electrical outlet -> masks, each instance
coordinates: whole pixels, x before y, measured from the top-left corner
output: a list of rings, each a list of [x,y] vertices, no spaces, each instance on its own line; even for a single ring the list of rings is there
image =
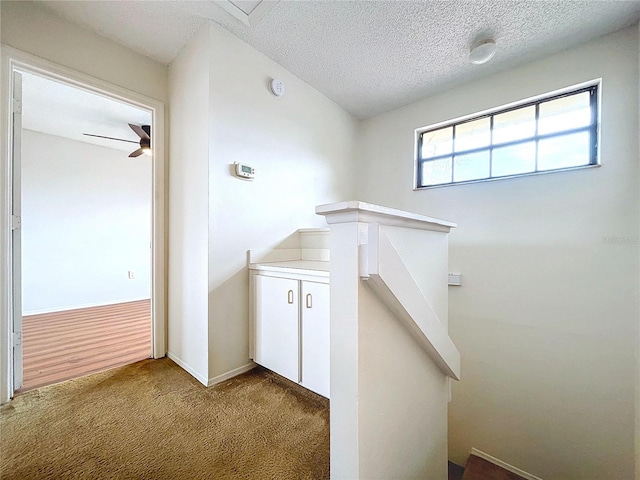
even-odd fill
[[[133,279],[137,278],[135,276],[135,272],[133,271],[128,271],[128,277],[129,279]]]

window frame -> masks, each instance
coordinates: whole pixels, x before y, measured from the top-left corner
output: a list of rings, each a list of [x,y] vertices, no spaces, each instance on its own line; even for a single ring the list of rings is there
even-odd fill
[[[414,181],[414,190],[420,190],[466,184],[499,180],[596,167],[600,167],[600,125],[601,103],[601,78],[583,83],[497,107],[491,109],[423,127],[415,130]],[[591,114],[591,121],[589,125],[551,133],[539,134],[538,130],[540,105],[546,102],[583,93],[591,92],[589,99]],[[542,170],[538,170],[538,153],[540,140],[565,136],[583,132],[589,132],[589,164]],[[494,149],[509,147],[530,142],[535,142],[535,170],[529,172],[498,176],[491,176],[493,153]],[[535,132],[533,136],[511,141],[493,144],[494,116],[526,108],[531,106],[535,107]],[[455,130],[457,126],[489,117],[490,127],[490,138],[489,145],[455,152]],[[456,181],[454,179],[455,169],[454,160],[456,155],[466,155],[485,151],[489,153],[489,177]],[[450,153],[442,154],[426,159],[421,158],[423,135],[435,131],[442,129],[452,127],[452,149]],[[452,169],[450,182],[431,185],[421,185],[423,165],[428,162],[451,157]]]

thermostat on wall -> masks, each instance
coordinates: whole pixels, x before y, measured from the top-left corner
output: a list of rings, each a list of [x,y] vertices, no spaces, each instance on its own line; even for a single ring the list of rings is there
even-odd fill
[[[255,176],[254,168],[247,165],[235,162],[235,175],[240,178],[252,180]]]

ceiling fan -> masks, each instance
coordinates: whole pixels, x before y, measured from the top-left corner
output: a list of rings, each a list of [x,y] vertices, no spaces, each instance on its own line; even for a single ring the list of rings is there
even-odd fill
[[[128,123],[129,126],[140,138],[139,142],[123,139],[92,134],[84,133],[82,135],[88,136],[132,143],[138,143],[140,147],[129,155],[129,157],[137,157],[143,154],[151,155],[151,127],[148,125],[144,125],[140,126]]]

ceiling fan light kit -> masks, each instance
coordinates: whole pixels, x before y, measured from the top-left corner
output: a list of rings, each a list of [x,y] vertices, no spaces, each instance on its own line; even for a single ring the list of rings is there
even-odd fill
[[[151,129],[150,125],[144,125],[140,126],[132,124],[128,124],[129,126],[140,138],[139,142],[130,140],[111,137],[92,134],[85,133],[82,135],[88,136],[107,139],[132,143],[138,143],[140,147],[129,155],[130,158],[137,157],[144,154],[149,156],[152,155],[151,144]]]
[[[143,154],[150,155],[151,153],[150,142],[151,144],[151,131],[149,125],[137,126],[139,125],[129,124],[130,128],[140,137],[140,143],[139,141],[140,148],[130,154],[129,157],[137,157]]]
[[[469,55],[469,61],[473,64],[483,64],[487,62],[492,59],[495,54],[497,50],[497,46],[495,40],[491,39],[484,39],[477,42],[471,47]]]

